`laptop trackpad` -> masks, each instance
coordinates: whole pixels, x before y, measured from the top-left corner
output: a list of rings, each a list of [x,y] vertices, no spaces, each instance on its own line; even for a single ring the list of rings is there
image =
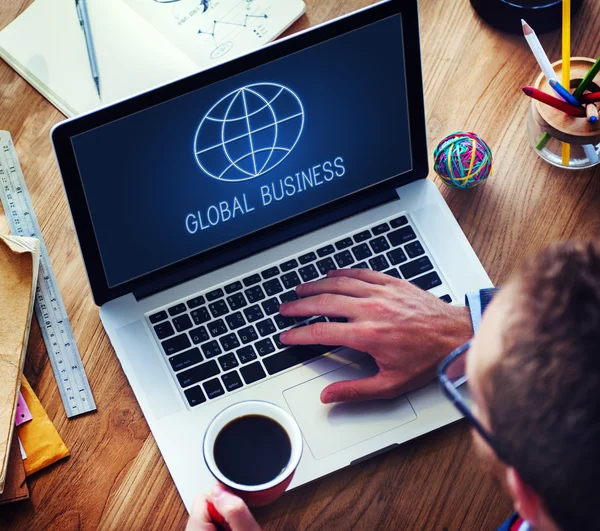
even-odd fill
[[[329,384],[337,381],[368,377],[377,373],[377,367],[372,359],[367,356],[356,362],[345,366],[298,385],[283,392],[284,397],[291,411],[299,425],[309,448],[315,459],[321,459],[414,420],[417,418],[409,401],[403,396],[393,400],[380,400],[347,404],[323,405],[320,400],[320,393]]]

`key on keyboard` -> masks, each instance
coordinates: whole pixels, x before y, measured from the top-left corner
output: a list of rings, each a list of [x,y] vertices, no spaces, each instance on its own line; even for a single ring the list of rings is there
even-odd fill
[[[206,395],[209,399],[213,399],[224,394],[225,392],[218,378],[205,382],[203,385]]]
[[[171,355],[175,353],[185,349],[191,346],[191,344],[187,334],[181,334],[169,339],[162,342],[162,346],[164,350],[167,355]]]
[[[416,235],[411,227],[407,226],[392,232],[388,234],[388,238],[393,246],[396,247],[404,243],[406,243],[416,238]]]
[[[203,296],[199,296],[193,298],[188,301],[187,300],[187,304],[188,308],[193,309],[205,303],[205,300]]]
[[[334,255],[335,262],[336,261],[339,268],[344,268],[355,262],[355,261],[351,254],[348,250],[346,250]]]
[[[168,309],[168,312],[170,316],[174,316],[182,313],[186,311],[186,307],[185,304],[181,303]]]
[[[279,269],[276,265],[262,272],[262,275],[263,279],[267,280],[268,279],[276,276],[279,275]]]
[[[271,315],[276,313],[279,311],[279,307],[280,303],[276,297],[275,297],[262,302],[262,307],[266,315]]]
[[[256,359],[257,355],[252,345],[245,346],[241,349],[237,350],[236,355],[237,353],[238,358],[242,364],[244,364]]]
[[[238,334],[243,344],[247,344],[259,338],[253,326],[250,326],[239,330]]]
[[[234,330],[246,324],[246,322],[241,312],[238,311],[225,317],[228,325],[231,330]]]
[[[240,372],[246,384],[250,384],[255,382],[266,377],[264,370],[259,362],[255,362],[245,366],[240,369]]]
[[[424,290],[428,290],[433,288],[442,284],[442,282],[440,278],[436,272],[432,272],[417,278],[411,281],[415,285]]]
[[[301,283],[301,281],[298,275],[295,271],[293,271],[286,274],[281,277],[282,282],[286,289],[290,289]]]
[[[415,260],[400,266],[400,269],[405,279],[410,279],[420,274],[433,269],[433,265],[427,256]]]
[[[186,313],[180,316],[173,319],[173,324],[177,332],[182,332],[190,328],[193,326],[192,322],[190,318]]]
[[[243,279],[243,284],[247,287],[251,286],[260,282],[262,280],[261,279],[260,275],[256,274],[255,274]]]
[[[212,322],[207,325],[208,330],[212,337],[217,337],[227,332],[227,327],[222,318]]]
[[[192,340],[194,344],[202,343],[209,340],[209,335],[204,326],[201,326],[190,331],[189,333]]]
[[[240,291],[243,287],[241,281],[237,281],[233,283],[225,286],[225,291],[227,294],[231,294],[237,291]]]
[[[199,385],[193,387],[183,391],[190,406],[193,407],[206,402],[206,398]]]
[[[308,282],[318,277],[319,273],[313,264],[310,264],[306,266],[299,269],[299,272],[303,282]]]
[[[315,260],[316,260],[316,256],[314,252],[310,252],[305,254],[298,257],[298,259],[299,263],[303,265],[311,262]]]
[[[202,324],[210,320],[211,318],[209,313],[208,312],[207,308],[203,307],[193,311],[191,313],[192,318],[194,321],[196,325]]]
[[[153,326],[158,339],[164,339],[176,333],[175,332],[170,322],[169,321]]]
[[[197,347],[188,351],[172,356],[169,361],[174,371],[178,371],[190,366],[198,363],[202,361],[203,357],[200,352],[200,351]]]
[[[232,310],[236,310],[242,308],[248,304],[242,293],[236,293],[226,298],[227,302]]]
[[[317,250],[318,257],[322,257],[321,258],[334,253],[335,252],[335,248],[331,245],[327,245],[327,246],[321,248]]]
[[[223,371],[227,371],[238,366],[239,362],[233,353],[229,353],[222,356],[217,359]]]
[[[197,383],[210,378],[220,373],[220,370],[215,360],[212,360],[177,374],[177,378],[181,386],[182,387],[186,387],[195,383]]]
[[[243,386],[243,384],[238,373],[236,371],[232,371],[232,372],[225,374],[221,377],[222,381],[225,386],[226,390],[229,392],[233,391]]]
[[[329,270],[333,270],[337,268],[331,257],[328,257],[324,259],[317,262],[317,266],[322,275],[326,275]]]
[[[201,345],[202,352],[206,358],[211,358],[216,356],[222,353],[222,351],[217,341],[213,340]]]
[[[260,286],[253,286],[245,291],[246,298],[250,304],[252,304],[266,298],[266,296],[264,292]]]
[[[207,293],[205,298],[209,301],[213,301],[223,296],[224,294],[222,289],[219,288],[214,290]]]
[[[253,305],[248,308],[244,309],[244,313],[248,322],[253,322],[264,317],[264,315],[259,305]]]
[[[161,311],[149,316],[149,319],[152,324],[154,324],[164,320],[168,318],[168,316],[166,312],[165,311]]]

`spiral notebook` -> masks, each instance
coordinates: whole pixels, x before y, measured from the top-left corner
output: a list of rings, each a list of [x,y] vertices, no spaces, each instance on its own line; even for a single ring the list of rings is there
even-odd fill
[[[87,0],[99,70],[102,100],[98,95],[91,75],[83,31],[80,26],[74,0],[36,0],[20,16],[0,32],[0,56],[63,113],[69,117],[83,113],[210,67],[253,50],[276,38],[305,12],[305,3],[300,0]]]

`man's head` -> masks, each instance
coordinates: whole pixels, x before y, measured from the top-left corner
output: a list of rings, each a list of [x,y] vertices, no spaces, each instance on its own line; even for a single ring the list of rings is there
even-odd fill
[[[501,464],[490,447],[480,437],[475,436],[476,446],[509,492],[522,515],[538,529],[553,529],[557,526],[564,531],[600,528],[600,513],[597,502],[600,485],[600,243],[576,244],[563,243],[554,245],[526,262],[494,300],[485,315],[467,359],[467,371],[475,405],[474,414],[494,437],[510,465]]]

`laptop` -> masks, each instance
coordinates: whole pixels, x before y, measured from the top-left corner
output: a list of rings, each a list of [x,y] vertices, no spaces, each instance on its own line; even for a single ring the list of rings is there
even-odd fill
[[[102,321],[188,511],[194,496],[215,484],[204,462],[201,448],[206,427],[218,412],[235,403],[249,399],[273,402],[293,414],[302,431],[306,448],[291,487],[302,485],[457,420],[459,416],[434,383],[394,400],[324,406],[318,398],[322,389],[331,382],[374,375],[376,367],[368,355],[344,348],[288,347],[278,339],[281,331],[329,319],[320,315],[294,321],[277,313],[281,302],[295,300],[297,284],[323,278],[331,268],[370,268],[410,282],[451,304],[463,302],[465,294],[492,284],[436,186],[427,179],[428,163],[416,0],[392,0],[369,7],[269,45],[253,53],[57,125],[51,134],[94,298],[99,307]],[[252,459],[252,448],[239,448]]]

